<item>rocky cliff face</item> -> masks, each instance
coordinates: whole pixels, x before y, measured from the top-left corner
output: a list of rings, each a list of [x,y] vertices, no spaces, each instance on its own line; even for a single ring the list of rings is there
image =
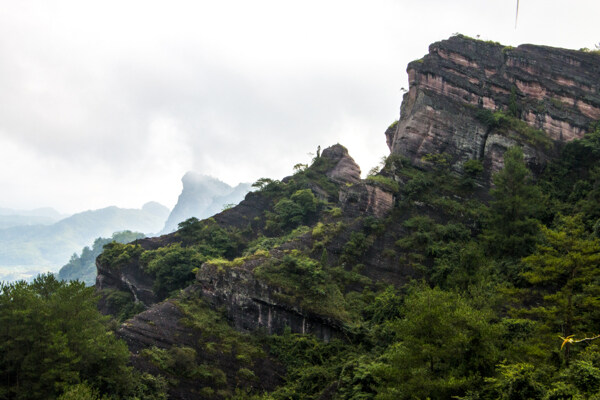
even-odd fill
[[[555,144],[582,137],[593,121],[600,118],[600,55],[542,46],[522,45],[516,48],[506,47],[499,44],[475,40],[459,35],[431,45],[426,56],[409,64],[407,70],[409,77],[409,91],[404,95],[399,123],[386,133],[387,143],[392,153],[403,155],[416,163],[421,163],[423,157],[429,154],[448,153],[456,170],[463,161],[478,158],[490,172],[501,167],[502,154],[506,148],[516,144],[522,145],[529,165],[535,170],[541,168],[553,151],[553,146],[543,146],[528,139],[511,127],[497,130],[477,117],[481,110],[499,111],[525,121],[532,128],[542,130]]]
[[[238,267],[223,269],[209,263],[202,265],[198,272],[196,286],[201,289],[198,293],[216,307],[225,306],[228,317],[239,330],[249,331],[264,327],[269,333],[281,333],[287,325],[296,333],[311,333],[326,341],[339,334],[339,324],[333,320],[278,301],[279,289],[269,286],[254,277],[253,270],[260,262],[260,258],[251,260]],[[339,188],[338,194],[331,200],[331,194],[317,183],[309,181],[309,186],[318,197],[336,202],[351,219],[363,214],[383,217],[393,207],[393,195],[378,187],[360,181],[360,168],[342,145],[337,144],[323,150],[321,156],[325,180]],[[107,294],[116,291],[128,293],[135,302],[149,308],[161,300],[153,290],[154,278],[141,267],[137,258],[118,268],[103,264],[100,259],[96,261],[98,273],[95,288],[101,293],[100,310],[108,315],[118,313],[107,299]],[[273,205],[269,196],[259,192],[250,192],[239,205],[212,216],[219,226],[241,230],[249,228],[258,232],[264,227],[265,211],[271,210]],[[177,232],[154,238],[146,238],[135,241],[145,250],[154,250],[180,241]],[[286,177],[282,182],[288,182],[294,177]],[[295,246],[287,244],[289,249]],[[307,240],[311,242],[309,234]]]
[[[217,340],[206,312],[193,312],[203,307],[219,310],[236,332],[263,331],[268,334],[282,333],[287,326],[294,333],[312,334],[321,339],[344,338],[351,316],[334,312],[327,304],[339,305],[371,285],[402,285],[422,275],[435,264],[422,247],[434,235],[477,235],[478,204],[487,189],[476,185],[470,176],[447,173],[447,163],[458,172],[465,160],[481,160],[485,173],[478,183],[486,185],[492,172],[501,168],[504,150],[513,145],[522,146],[530,166],[539,172],[564,142],[583,136],[592,122],[600,118],[600,56],[573,51],[526,45],[515,49],[458,36],[432,45],[427,56],[409,65],[410,88],[402,104],[400,120],[385,132],[392,155],[380,174],[361,181],[359,167],[341,144],[325,149],[311,167],[295,175],[265,184],[264,189],[249,193],[240,204],[212,217],[218,226],[244,236],[245,248],[225,259],[213,259],[198,266],[194,282],[176,296],[161,303],[152,290],[153,278],[134,260],[116,269],[99,263],[97,288],[123,290],[148,309],[123,324],[118,334],[128,342],[134,366],[154,374],[161,373],[148,355],[156,348],[172,352],[193,349],[198,363],[218,366],[224,375],[221,391],[242,387],[252,390],[269,390],[280,384],[281,366],[267,356],[256,357],[256,362],[241,369],[235,352],[214,352],[214,348],[227,348],[228,334]],[[302,220],[303,227],[291,226],[270,230],[269,225],[285,214],[275,205],[292,202],[293,195],[308,188],[321,202],[312,216]],[[173,398],[197,398],[203,384],[186,378],[171,387]],[[137,242],[147,251],[181,241],[181,231]],[[332,294],[319,286],[321,278],[328,273],[339,291]],[[421,167],[438,162],[432,171]],[[311,289],[323,297],[311,298]],[[250,369],[255,378],[246,380]],[[194,323],[194,315],[203,317]],[[116,312],[105,307],[104,312]]]
[[[204,303],[198,299],[197,288],[192,286],[176,298],[160,303],[136,316],[122,325],[116,334],[124,340],[130,348],[132,365],[139,370],[166,377],[169,382],[169,399],[216,399],[231,398],[236,390],[261,392],[272,390],[282,382],[281,377],[284,373],[282,366],[271,358],[257,345],[253,345],[248,353],[247,345],[243,342],[246,338],[219,323],[218,317],[196,322],[189,309],[205,308]],[[154,355],[162,356],[162,362],[157,363]]]
[[[326,176],[336,183],[345,184],[352,184],[359,183],[361,179],[360,176],[361,172],[360,168],[349,154],[346,148],[341,145],[337,144],[336,145],[326,148],[323,152],[321,156],[332,161],[335,165],[326,172]]]
[[[279,251],[272,251],[269,257],[252,257],[240,265],[226,268],[206,262],[197,273],[197,281],[203,297],[209,301],[214,307],[224,307],[228,317],[239,331],[251,332],[262,328],[269,334],[281,334],[287,326],[295,333],[312,334],[321,339],[327,341],[336,336],[340,336],[341,328],[339,323],[333,319],[318,315],[303,309],[297,305],[281,301],[282,295],[286,295],[281,288],[268,285],[255,277],[254,269],[273,258],[283,257],[283,253]]]

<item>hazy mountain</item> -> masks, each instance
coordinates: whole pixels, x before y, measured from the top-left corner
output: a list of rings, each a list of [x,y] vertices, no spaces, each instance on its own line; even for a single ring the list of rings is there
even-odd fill
[[[201,219],[209,217],[223,210],[226,205],[239,203],[243,199],[250,189],[252,185],[245,183],[241,183],[233,187],[213,177],[189,171],[182,177],[183,189],[179,197],[176,205],[171,212],[161,233],[169,233],[177,229],[179,223],[191,217],[195,217]]]
[[[32,210],[21,210],[6,208],[0,208],[0,229],[8,228],[17,226],[28,225],[49,225],[69,216],[58,213],[59,212],[52,208],[46,207],[48,208],[40,208]]]
[[[21,277],[25,278],[35,272],[51,270],[55,270],[69,260],[72,254],[93,242],[97,237],[110,237],[114,232],[130,230],[148,233],[154,233],[160,230],[169,213],[167,208],[157,203],[152,202],[146,204],[140,209],[124,209],[113,206],[102,209],[87,211],[75,214],[50,225],[17,226],[0,230],[0,280],[13,279]]]
[[[6,208],[0,207],[0,216],[5,216],[9,215],[18,216],[24,216],[45,217],[59,219],[61,219],[69,215],[60,214],[57,210],[50,207],[46,207],[29,210],[25,210]]]

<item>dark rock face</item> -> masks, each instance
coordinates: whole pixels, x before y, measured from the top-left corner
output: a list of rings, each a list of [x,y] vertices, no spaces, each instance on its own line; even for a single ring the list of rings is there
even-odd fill
[[[199,270],[196,278],[203,296],[215,307],[225,306],[227,315],[237,330],[249,332],[262,328],[269,334],[281,334],[287,326],[293,333],[312,334],[321,339],[327,341],[334,337],[339,336],[341,330],[338,322],[331,319],[308,312],[294,305],[287,304],[279,300],[278,296],[281,292],[278,288],[270,286],[258,280],[252,271],[267,259],[259,257],[245,262],[239,267],[233,267],[223,268],[206,262]]]
[[[166,375],[143,354],[143,350],[155,347],[168,350],[173,347],[185,347],[195,349],[197,356],[196,363],[210,365],[218,368],[225,374],[226,380],[225,386],[230,392],[234,392],[236,388],[253,389],[259,392],[272,390],[281,383],[281,377],[284,373],[283,367],[267,356],[257,357],[250,368],[255,375],[255,379],[240,379],[238,372],[241,364],[236,358],[235,353],[215,352],[206,351],[206,343],[215,339],[211,337],[206,337],[201,330],[185,323],[185,315],[179,308],[176,302],[182,299],[167,301],[157,304],[124,323],[117,332],[118,336],[126,342],[131,352],[131,363],[136,369],[156,375]],[[185,400],[215,398],[214,396],[203,394],[202,387],[209,386],[213,382],[203,382],[196,379],[177,376],[177,385],[169,385],[169,398]],[[190,287],[182,296],[197,297],[194,287]]]
[[[372,215],[379,218],[383,217],[393,208],[394,202],[394,198],[393,194],[384,190],[377,186],[372,185],[366,182],[363,182],[358,184],[343,188],[340,192],[340,202],[345,213],[352,215],[358,216],[362,214]]]
[[[395,129],[386,132],[386,139],[391,152],[405,156],[418,164],[426,154],[443,152],[451,155],[455,168],[468,159],[478,159],[494,171],[502,166],[502,155],[507,147],[517,144],[523,145],[526,159],[535,171],[544,165],[551,152],[538,146],[516,141],[508,135],[492,131],[475,117],[478,109],[508,112],[512,104],[521,119],[534,128],[543,130],[548,137],[557,142],[563,142],[582,137],[592,122],[600,118],[600,56],[577,51],[525,44],[515,48],[466,38],[460,35],[431,45],[428,53],[423,59],[411,62],[407,69],[410,85],[402,103],[400,120]]]
[[[151,346],[156,346],[162,348],[167,348],[177,344],[180,337],[186,337],[186,328],[178,323],[183,315],[172,301],[165,301],[137,315],[133,318],[122,325],[118,331],[119,336],[125,340],[130,350],[134,356],[139,355],[140,351]]]
[[[336,162],[335,166],[326,173],[326,176],[336,183],[344,184],[348,183],[352,184],[360,182],[360,175],[361,173],[360,168],[349,154],[346,148],[340,144],[336,144],[323,150],[321,157],[327,158]]]
[[[102,265],[97,259],[96,263],[98,274],[97,274],[95,287],[97,291],[104,295],[99,302],[99,308],[102,313],[107,314],[117,314],[119,310],[112,309],[105,296],[107,290],[116,290],[131,293],[135,302],[140,302],[146,307],[156,303],[158,300],[152,288],[153,287],[154,279],[143,271],[137,263],[131,263],[119,268],[111,268],[110,266]]]
[[[243,229],[249,224],[254,223],[254,219],[262,216],[264,212],[271,205],[271,200],[266,196],[259,192],[249,192],[243,201],[242,201],[236,206],[213,216],[219,225],[223,226],[234,227],[239,229]]]

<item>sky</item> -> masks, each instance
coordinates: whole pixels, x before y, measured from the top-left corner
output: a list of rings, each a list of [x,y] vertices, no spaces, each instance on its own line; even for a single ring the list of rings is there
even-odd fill
[[[51,206],[65,214],[114,205],[135,209],[152,200],[173,208],[181,189],[181,177],[189,170],[211,175],[231,184],[256,181],[260,177],[279,179],[292,173],[295,163],[309,163],[318,146],[324,148],[339,142],[346,146],[365,174],[389,153],[383,132],[399,115],[403,87],[407,87],[406,64],[427,54],[428,45],[457,33],[514,46],[529,43],[579,49],[600,43],[599,0],[520,0],[518,20],[515,28],[516,0],[481,0],[259,1],[110,1],[0,0],[0,207],[26,209]]]

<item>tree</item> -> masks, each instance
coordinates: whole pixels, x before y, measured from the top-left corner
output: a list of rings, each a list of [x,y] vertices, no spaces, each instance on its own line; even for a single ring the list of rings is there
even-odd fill
[[[270,185],[277,182],[269,178],[261,178],[259,179],[251,185],[251,186],[256,188],[260,190],[262,190],[266,188]]]
[[[93,288],[86,288],[82,282],[61,282],[56,280],[52,274],[38,276],[31,284],[20,282],[0,285],[0,398],[19,399],[56,399],[62,392],[72,391],[74,385],[86,382],[94,392],[128,398],[135,395],[137,376],[128,365],[129,353],[125,344],[117,339],[107,327],[107,319],[96,310],[96,298]]]
[[[530,269],[522,274],[532,286],[531,291],[543,300],[543,304],[532,308],[530,312],[542,318],[551,332],[560,332],[565,338],[575,333],[596,332],[600,323],[600,302],[598,298],[600,291],[596,283],[600,275],[600,242],[598,238],[587,235],[583,228],[582,216],[563,217],[555,230],[542,226],[543,243],[539,245],[535,253],[524,259],[524,262]],[[570,342],[566,342],[566,357],[568,362]]]
[[[140,258],[140,262],[144,266],[144,270],[149,273],[154,277],[153,289],[159,299],[163,299],[176,290],[182,289],[191,284],[194,280],[195,272],[208,258],[200,253],[193,247],[182,247],[177,243],[166,247],[144,252]]]
[[[378,379],[383,382],[378,399],[448,398],[463,394],[469,389],[481,384],[484,377],[492,373],[498,357],[497,341],[500,333],[498,326],[492,323],[493,313],[476,309],[470,305],[466,299],[457,294],[436,288],[432,289],[426,286],[420,285],[411,288],[401,309],[403,317],[395,322],[395,335],[402,341],[391,345],[382,357],[387,365],[379,370]]]
[[[493,182],[495,186],[490,192],[494,199],[490,204],[490,212],[484,233],[488,249],[493,255],[518,259],[531,253],[534,249],[539,231],[538,222],[534,217],[541,211],[542,199],[541,190],[532,184],[529,171],[524,162],[522,150],[518,147],[510,147],[504,155],[504,168],[493,176]]]
[[[274,206],[274,213],[268,213],[269,217],[266,226],[269,231],[276,233],[283,229],[287,229],[294,228],[301,224],[306,224],[316,213],[319,202],[310,189],[297,190],[297,191],[288,198],[281,198]]]

